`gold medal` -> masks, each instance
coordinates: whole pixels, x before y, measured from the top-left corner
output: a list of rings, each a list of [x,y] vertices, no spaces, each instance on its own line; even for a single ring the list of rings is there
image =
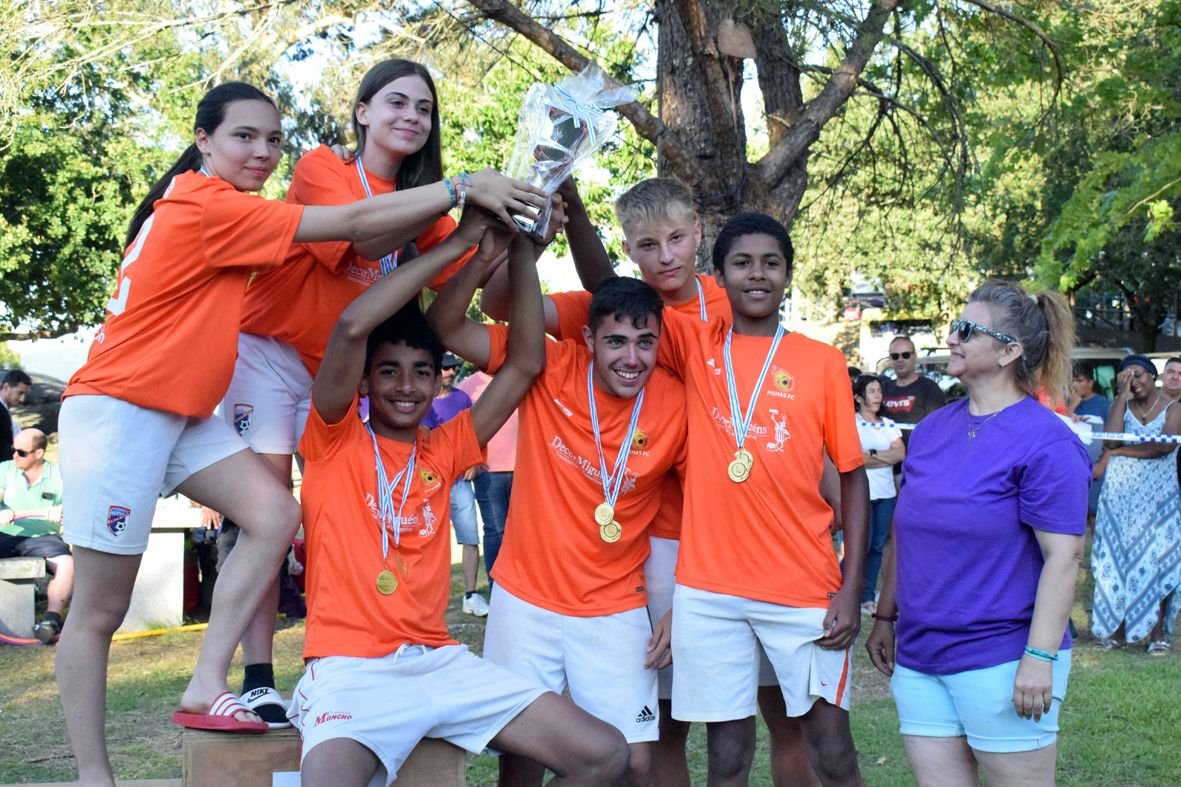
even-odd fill
[[[392,571],[385,569],[378,574],[376,582],[377,588],[380,593],[384,595],[391,595],[396,591],[398,584],[396,576]]]
[[[744,482],[749,476],[750,472],[750,468],[740,460],[734,459],[728,466],[728,475],[731,481],[738,483]]]
[[[614,511],[612,506],[605,501],[596,507],[594,514],[596,523],[603,527],[610,525],[614,520]]]
[[[739,448],[735,454],[735,460],[744,464],[748,469],[752,467],[754,462],[752,454],[744,448]]]
[[[619,540],[622,533],[622,529],[619,523],[614,520],[609,523],[600,525],[600,535],[603,541],[609,543],[613,543]]]

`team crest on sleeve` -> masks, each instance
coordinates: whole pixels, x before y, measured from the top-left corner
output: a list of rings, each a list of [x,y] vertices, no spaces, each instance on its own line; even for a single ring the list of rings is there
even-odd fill
[[[234,427],[239,435],[243,435],[250,429],[252,416],[254,406],[247,404],[235,404],[233,411],[233,421]]]
[[[106,527],[113,535],[118,536],[122,534],[126,528],[129,517],[132,509],[122,506],[111,505],[108,510]]]

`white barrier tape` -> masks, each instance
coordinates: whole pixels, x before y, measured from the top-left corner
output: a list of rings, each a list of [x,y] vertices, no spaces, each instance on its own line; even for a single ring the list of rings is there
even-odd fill
[[[1162,443],[1181,444],[1181,435],[1148,435],[1129,433],[1093,431],[1089,432],[1081,429],[1075,429],[1076,434],[1084,442],[1089,442],[1093,440],[1105,440],[1141,443]],[[903,431],[913,430],[917,424],[870,422],[866,422],[861,425],[873,428],[896,428]]]
[[[1145,435],[1130,433],[1106,432],[1079,432],[1079,437],[1085,442],[1092,440],[1109,440],[1126,442],[1149,443],[1181,443],[1181,435]]]

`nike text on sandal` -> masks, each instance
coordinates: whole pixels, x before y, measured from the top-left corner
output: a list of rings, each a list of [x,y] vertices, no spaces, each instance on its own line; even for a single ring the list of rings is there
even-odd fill
[[[268,729],[283,729],[291,726],[291,722],[287,717],[287,704],[277,690],[271,687],[259,687],[241,695],[240,700],[250,710],[256,713],[267,725]]]
[[[259,733],[267,732],[268,727],[265,722],[243,721],[235,718],[236,713],[250,710],[234,695],[228,691],[220,694],[215,699],[206,713],[201,713],[178,710],[172,716],[173,723],[188,728],[226,732]]]

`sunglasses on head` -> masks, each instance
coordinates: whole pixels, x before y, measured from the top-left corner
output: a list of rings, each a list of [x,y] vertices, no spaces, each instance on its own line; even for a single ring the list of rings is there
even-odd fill
[[[28,457],[32,452],[17,448],[13,448],[13,453],[22,458]]]
[[[974,322],[965,320],[952,320],[950,328],[950,332],[957,333],[960,341],[965,343],[969,341],[975,332],[983,333],[1006,344],[1013,343],[1020,343],[1017,339]]]
[[[909,351],[903,352],[893,352],[889,353],[889,357],[893,360],[906,359],[910,359],[914,353]]]

